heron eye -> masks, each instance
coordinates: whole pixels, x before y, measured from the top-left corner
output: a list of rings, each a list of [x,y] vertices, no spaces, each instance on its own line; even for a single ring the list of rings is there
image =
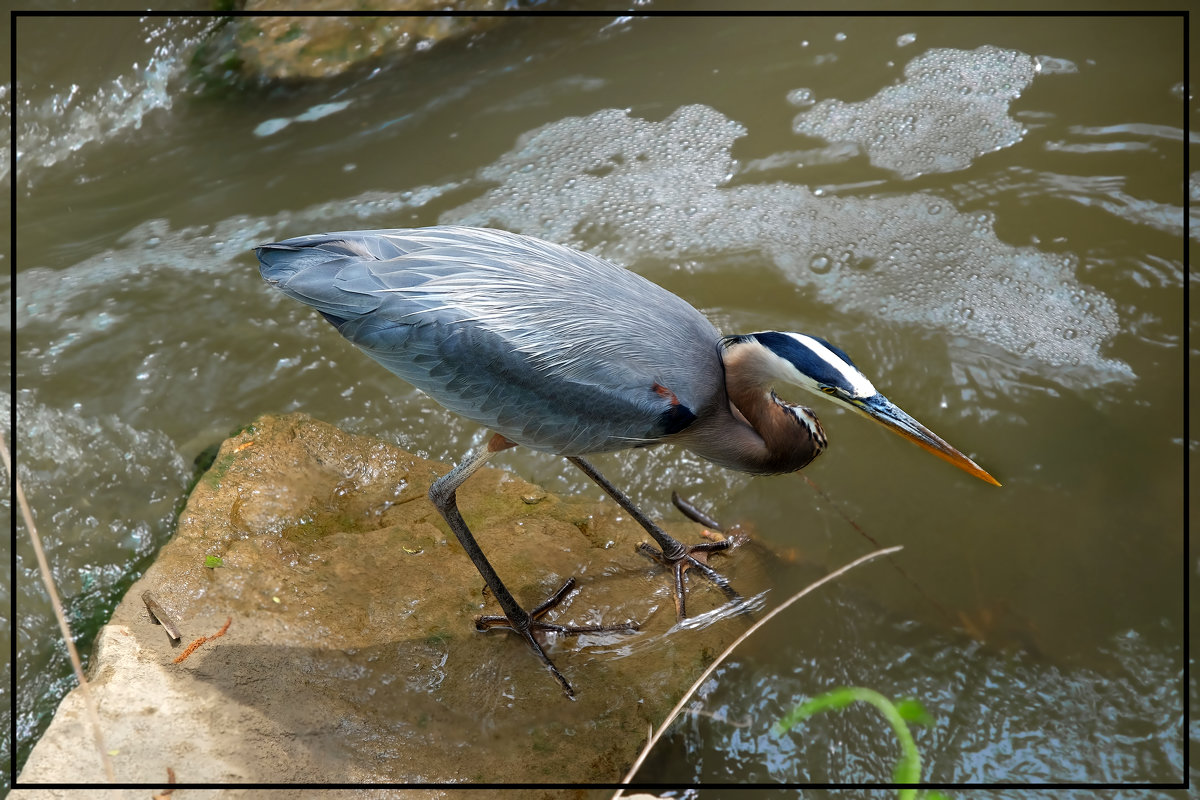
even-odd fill
[[[827,394],[831,395],[836,393],[836,389],[832,386],[827,385],[823,385],[819,388]]]

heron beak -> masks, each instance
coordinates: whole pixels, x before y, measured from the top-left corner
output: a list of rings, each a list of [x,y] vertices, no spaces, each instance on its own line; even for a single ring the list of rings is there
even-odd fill
[[[997,480],[970,459],[909,415],[882,395],[878,393],[870,397],[852,400],[851,407],[930,452],[978,478],[996,486],[1002,486]]]

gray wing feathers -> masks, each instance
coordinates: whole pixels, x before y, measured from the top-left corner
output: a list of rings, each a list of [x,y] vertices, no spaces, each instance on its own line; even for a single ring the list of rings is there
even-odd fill
[[[262,276],[287,294],[319,310],[347,338],[388,369],[427,393],[441,404],[524,445],[563,454],[579,454],[652,442],[688,423],[690,413],[708,403],[720,377],[716,330],[685,301],[633,273],[583,253],[531,238],[487,229],[441,227],[338,233],[299,237],[258,248]],[[655,391],[665,386],[676,398]]]

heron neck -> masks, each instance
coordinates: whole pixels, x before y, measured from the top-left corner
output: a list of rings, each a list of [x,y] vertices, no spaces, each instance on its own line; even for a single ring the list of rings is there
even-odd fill
[[[812,461],[825,448],[826,438],[817,417],[807,408],[781,401],[770,388],[772,378],[769,365],[755,346],[733,345],[722,352],[725,396],[701,426],[696,426],[695,435],[686,445],[699,455],[726,467],[757,474],[777,474],[797,471]]]

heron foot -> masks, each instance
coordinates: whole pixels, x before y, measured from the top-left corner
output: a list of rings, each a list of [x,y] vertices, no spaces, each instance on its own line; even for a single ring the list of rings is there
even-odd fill
[[[480,615],[475,618],[476,629],[481,632],[497,629],[509,630],[518,635],[525,641],[560,684],[567,697],[574,699],[574,693],[570,684],[553,663],[535,637],[534,632],[546,632],[567,635],[598,633],[633,632],[639,629],[635,622],[609,626],[566,626],[545,622],[540,619],[549,611],[561,603],[577,582],[571,577],[547,599],[526,614],[523,619],[513,620],[504,615]]]
[[[746,538],[738,532],[721,539],[689,545],[670,539],[678,546],[673,554],[666,549],[661,550],[645,542],[639,543],[638,548],[639,552],[671,568],[674,576],[674,598],[678,620],[682,621],[686,616],[685,587],[685,574],[690,570],[695,570],[720,589],[730,601],[740,600],[741,596],[732,586],[727,578],[708,564],[709,554],[730,549],[743,542]],[[673,492],[672,501],[686,517],[721,534],[728,533],[725,528]]]
[[[741,596],[731,585],[727,578],[707,564],[708,553],[729,549],[734,543],[729,540],[688,545],[680,544],[683,552],[676,558],[671,558],[655,547],[646,542],[639,543],[637,548],[639,552],[672,569],[674,577],[674,599],[678,620],[682,621],[687,616],[685,597],[685,573],[694,569],[724,592],[729,600],[738,600]]]

